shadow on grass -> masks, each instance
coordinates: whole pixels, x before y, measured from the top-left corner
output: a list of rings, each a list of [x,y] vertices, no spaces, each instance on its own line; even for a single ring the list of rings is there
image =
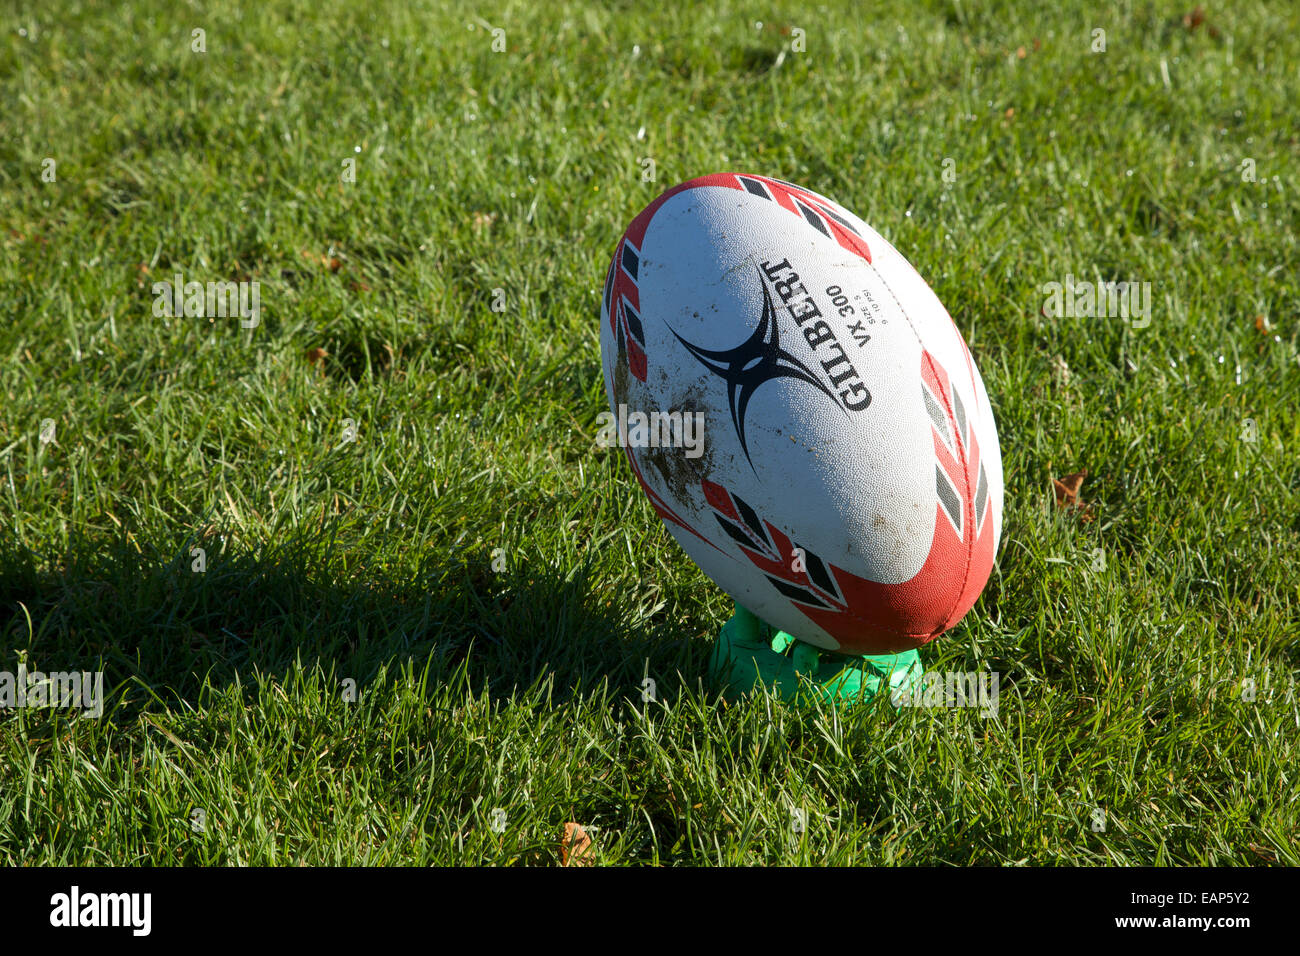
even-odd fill
[[[10,543],[0,545],[0,670],[14,672],[24,651],[28,670],[103,670],[108,709],[127,690],[131,712],[149,698],[129,689],[143,684],[166,703],[197,706],[205,679],[217,688],[260,675],[285,676],[296,662],[354,679],[361,690],[383,670],[411,660],[420,671],[428,660],[430,687],[447,681],[463,664],[473,690],[500,701],[547,679],[557,701],[596,687],[604,680],[639,700],[643,676],[653,674],[659,695],[672,694],[704,673],[706,647],[667,621],[628,626],[626,609],[595,591],[584,567],[565,572],[533,559],[494,573],[488,557],[457,559],[432,550],[415,575],[399,578],[372,568],[352,567],[321,538],[300,536],[255,554],[208,539],[206,569],[195,571],[189,545],[173,554],[145,554],[127,537],[78,538],[53,571],[39,571],[37,557]]]

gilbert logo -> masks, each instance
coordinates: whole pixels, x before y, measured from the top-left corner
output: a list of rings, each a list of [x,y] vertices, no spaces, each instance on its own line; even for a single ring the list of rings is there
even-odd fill
[[[57,928],[94,927],[98,928],[129,927],[135,936],[148,936],[151,931],[151,893],[81,893],[78,886],[72,885],[70,893],[58,893],[51,897],[50,925]]]
[[[707,350],[689,342],[670,329],[679,342],[706,368],[726,382],[732,420],[743,451],[753,468],[747,445],[746,412],[755,391],[767,382],[784,378],[800,381],[818,391],[847,416],[849,411],[861,411],[870,404],[871,397],[814,300],[786,258],[776,265],[765,261],[758,266],[759,280],[763,295],[763,310],[754,331],[746,341],[729,350]],[[837,392],[832,390],[807,366],[782,346],[778,310],[772,295],[773,289],[781,301],[781,316],[788,314],[802,332],[808,346],[818,353],[825,352],[830,358],[819,363]]]

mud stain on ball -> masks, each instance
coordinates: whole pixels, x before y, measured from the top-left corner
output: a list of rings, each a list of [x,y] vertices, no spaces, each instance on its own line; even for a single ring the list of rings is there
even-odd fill
[[[684,428],[689,417],[700,425],[699,431],[692,433],[699,444],[697,457],[690,457],[686,446],[662,446],[641,448],[639,452],[660,477],[671,500],[686,504],[698,499],[703,481],[714,475],[715,446],[709,439],[710,429],[717,423],[716,412],[706,400],[706,388],[698,383],[689,387],[674,399],[666,411],[675,419],[679,416]]]

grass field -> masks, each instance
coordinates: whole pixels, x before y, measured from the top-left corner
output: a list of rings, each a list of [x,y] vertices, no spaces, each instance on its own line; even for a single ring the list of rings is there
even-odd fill
[[[1185,3],[926,2],[882,7],[648,4],[313,3],[100,3],[51,0],[0,16],[0,670],[104,670],[104,717],[34,707],[0,710],[0,864],[557,864],[566,822],[583,825],[598,864],[1300,864],[1300,209],[1300,13],[1289,3],[1213,5],[1203,20]],[[726,705],[704,681],[704,662],[732,603],[680,552],[636,485],[622,454],[596,447],[597,415],[606,407],[599,360],[599,285],[621,229],[657,193],[683,179],[729,168],[780,176],[834,197],[871,223],[927,277],[967,338],[997,413],[1008,488],[1000,563],[974,612],[922,656],[935,671],[993,668],[1002,675],[1000,710],[799,707],[759,696]],[[1151,282],[1150,321],[1044,316],[1044,284],[1067,279]],[[260,321],[156,315],[154,281],[258,281]],[[1052,480],[1084,469],[1083,508],[1058,508]]]

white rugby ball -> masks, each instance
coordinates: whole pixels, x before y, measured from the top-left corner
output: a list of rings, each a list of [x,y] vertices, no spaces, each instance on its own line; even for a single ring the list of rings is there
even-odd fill
[[[989,578],[1000,536],[1004,481],[996,428],[985,387],[959,332],[937,297],[900,253],[861,220],[829,199],[792,184],[757,175],[726,173],[697,178],[666,191],[637,216],[618,243],[604,286],[601,329],[602,362],[608,400],[635,477],[682,548],[718,585],[765,621],[813,645],[847,654],[882,654],[919,646],[948,630],[971,608]]]

